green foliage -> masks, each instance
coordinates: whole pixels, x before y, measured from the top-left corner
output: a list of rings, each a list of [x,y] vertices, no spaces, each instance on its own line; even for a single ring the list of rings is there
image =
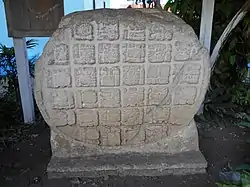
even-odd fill
[[[205,98],[204,105],[204,117],[209,120],[220,123],[225,117],[232,119],[243,119],[241,114],[248,110],[250,106],[250,85],[246,83],[247,64],[250,58],[250,14],[247,14],[245,18],[235,28],[230,35],[224,46],[216,63],[216,65],[211,77],[210,83],[210,87]],[[245,0],[240,0],[236,1],[232,0],[215,0],[215,9],[213,23],[211,51],[212,50],[227,25],[240,8],[245,2]],[[169,9],[174,13],[180,17],[187,23],[192,26],[197,35],[199,35],[201,16],[201,9],[202,1],[198,0],[170,0],[165,6],[165,10]]]
[[[16,102],[15,95],[14,93],[10,93],[1,98],[0,99],[0,116],[1,124],[0,129],[4,128],[11,124],[12,125],[14,125],[17,121],[21,121],[22,117],[21,109],[19,103]]]
[[[227,184],[216,183],[218,187],[242,187],[240,186],[245,187],[250,187],[250,186],[246,185],[243,186],[241,185]]]
[[[235,168],[237,172],[238,171],[250,171],[250,165],[246,164],[243,164]],[[249,127],[250,127],[250,126],[249,125]]]
[[[6,93],[5,97],[0,99],[0,120],[9,123],[15,119],[17,121],[22,121],[22,116],[20,100],[19,88],[18,81],[17,68],[15,54],[14,47],[8,47],[2,44],[0,44],[0,81],[3,80],[7,82],[8,86],[7,85],[8,90],[7,95]],[[30,76],[34,76],[34,66],[37,59],[36,55],[34,56],[28,60],[30,72]],[[27,40],[26,43],[27,49],[32,49],[36,46],[37,46],[36,40],[30,39],[32,40]],[[1,121],[2,128],[4,126]]]
[[[220,187],[250,187],[250,173],[246,171],[242,171],[241,176],[241,180],[239,184],[235,184],[231,183],[232,184],[228,183],[229,184],[223,183],[217,183],[217,186]]]
[[[0,98],[0,152],[6,148],[16,144],[16,143],[21,141],[21,139],[30,135],[28,128],[32,128],[30,127],[35,125],[34,124],[30,125],[23,125],[22,120],[23,122],[23,117],[20,100],[20,95],[19,91],[17,71],[16,60],[14,51],[14,47],[9,47],[0,44],[0,81],[6,80],[8,84],[7,94]],[[29,62],[30,75],[34,77],[34,67],[37,57],[38,56],[34,56],[28,60],[28,64]],[[27,49],[33,49],[37,44],[35,40],[28,40],[26,43]],[[37,106],[35,106],[36,114],[40,117]]]
[[[192,26],[196,33],[197,34],[199,33],[200,19],[202,3],[202,1],[198,0],[169,0],[164,7],[165,10],[169,10],[167,9],[170,8],[171,12],[177,15],[190,25]]]
[[[250,85],[248,84],[240,84],[237,86],[233,86],[232,89],[232,101],[237,104],[243,106],[250,106]]]
[[[2,44],[0,44],[0,78],[8,78],[13,79],[17,77],[17,70],[15,54],[14,47],[8,47]],[[29,66],[31,71],[30,72],[33,77],[34,68],[34,64],[37,58],[36,54],[35,56],[34,56],[28,60]],[[36,40],[30,39],[32,40],[27,40],[26,43],[27,49],[31,49],[37,46]]]

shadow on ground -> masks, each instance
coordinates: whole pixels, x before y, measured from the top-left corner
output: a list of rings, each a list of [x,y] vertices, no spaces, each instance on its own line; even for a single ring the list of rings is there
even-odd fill
[[[200,132],[200,148],[202,151],[209,164],[207,174],[203,175],[181,176],[144,177],[111,177],[107,179],[101,178],[92,179],[90,178],[83,178],[81,181],[82,186],[90,187],[94,186],[109,187],[167,187],[165,186],[174,187],[214,187],[220,169],[228,163],[229,163],[233,166],[246,162],[246,156],[250,155],[248,151],[248,146],[245,141],[249,133],[245,129],[241,129],[236,127],[230,127],[222,129],[218,128],[204,132]],[[46,125],[40,124],[33,129],[28,138],[7,149],[4,149],[0,156],[0,187],[59,187],[70,187],[70,181],[67,179],[48,180],[46,176],[46,168],[50,158],[51,154],[49,138],[50,134],[49,127]]]

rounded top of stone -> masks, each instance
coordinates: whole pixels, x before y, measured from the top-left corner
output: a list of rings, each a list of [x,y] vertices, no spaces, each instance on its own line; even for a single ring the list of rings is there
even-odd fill
[[[55,130],[62,133],[66,136],[82,142],[88,145],[117,147],[122,146],[134,146],[156,142],[164,138],[176,135],[180,129],[188,125],[201,105],[207,89],[210,72],[210,62],[208,53],[200,44],[197,37],[192,28],[179,18],[171,13],[152,9],[122,9],[118,10],[106,9],[76,12],[66,16],[62,19],[57,30],[53,33],[36,65],[35,78],[35,98],[40,111],[47,123]]]

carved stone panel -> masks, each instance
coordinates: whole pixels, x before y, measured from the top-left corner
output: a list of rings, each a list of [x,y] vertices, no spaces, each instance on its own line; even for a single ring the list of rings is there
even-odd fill
[[[45,47],[44,51],[36,65],[36,84],[35,93],[38,106],[47,123],[65,136],[76,140],[82,144],[83,149],[91,149],[97,146],[100,153],[112,150],[124,150],[151,145],[161,145],[163,140],[170,140],[174,137],[178,139],[180,135],[176,129],[186,128],[189,123],[193,118],[203,100],[209,80],[209,61],[208,54],[199,42],[193,30],[181,20],[170,13],[164,13],[157,15],[144,13],[139,10],[114,10],[104,9],[104,10],[87,11],[75,13],[61,20],[60,27],[53,35]]]

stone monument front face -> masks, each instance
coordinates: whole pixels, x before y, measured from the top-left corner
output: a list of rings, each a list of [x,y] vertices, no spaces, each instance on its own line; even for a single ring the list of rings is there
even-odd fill
[[[51,128],[52,159],[85,159],[95,155],[131,154],[135,153],[142,154],[156,153],[173,154],[179,154],[192,151],[199,154],[197,130],[193,118],[202,103],[208,83],[210,73],[208,52],[201,46],[192,28],[180,19],[170,13],[150,10],[116,10],[105,9],[101,10],[77,12],[64,17],[60,23],[58,28],[45,46],[43,53],[36,65],[36,78],[35,95],[38,106],[45,120]]]

